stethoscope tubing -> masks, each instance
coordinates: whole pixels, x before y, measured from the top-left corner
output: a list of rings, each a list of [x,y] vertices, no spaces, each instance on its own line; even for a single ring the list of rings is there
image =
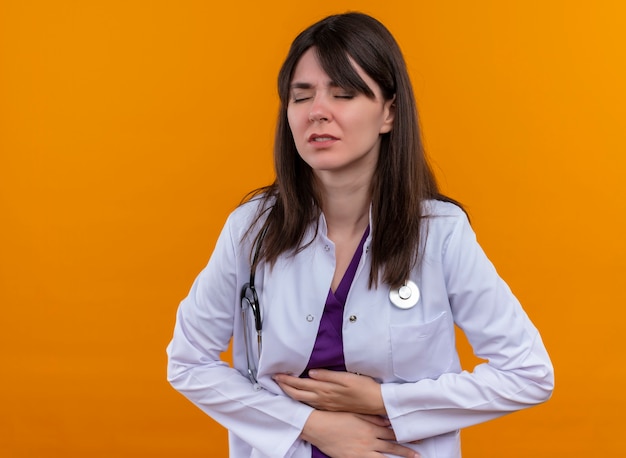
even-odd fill
[[[255,326],[258,355],[260,359],[262,347],[262,324],[260,304],[255,286],[255,270],[263,241],[267,231],[267,226],[262,231],[257,240],[254,254],[250,270],[249,282],[242,286],[240,297],[240,302],[242,317],[244,340],[247,364],[247,371],[248,377],[256,389],[260,388],[258,384],[257,375],[258,375],[257,368],[254,362],[251,354],[252,350],[252,344],[250,337],[247,314],[248,309],[252,310]]]

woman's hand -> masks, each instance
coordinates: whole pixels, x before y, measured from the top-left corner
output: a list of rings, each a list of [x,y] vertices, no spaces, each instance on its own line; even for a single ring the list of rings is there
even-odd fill
[[[396,438],[388,420],[377,416],[356,414],[347,412],[330,412],[315,410],[310,414],[301,434],[302,439],[314,445],[327,455],[336,458],[379,458],[387,454],[408,458],[420,458],[419,454],[413,450],[394,442]]]
[[[345,372],[340,372],[321,369],[309,370],[309,379],[301,378],[284,374],[278,374],[274,376],[274,380],[287,395],[293,399],[302,402],[319,410],[339,412],[348,412],[371,415],[386,415],[381,392],[380,384],[371,378],[366,376]]]

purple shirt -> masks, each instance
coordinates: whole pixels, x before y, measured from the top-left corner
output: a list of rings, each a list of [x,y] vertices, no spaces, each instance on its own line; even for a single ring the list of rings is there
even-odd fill
[[[338,371],[346,371],[343,349],[342,331],[343,315],[344,306],[360,260],[364,243],[369,233],[369,226],[368,226],[352,259],[342,279],[335,292],[329,290],[313,350],[306,368],[301,377],[306,377],[309,369],[320,368]],[[312,446],[312,458],[329,458],[314,446]]]

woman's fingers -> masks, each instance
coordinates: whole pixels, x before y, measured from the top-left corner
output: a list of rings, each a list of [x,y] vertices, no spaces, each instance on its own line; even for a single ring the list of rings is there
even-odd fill
[[[329,412],[316,410],[309,417],[303,429],[301,438],[315,445],[330,456],[339,457],[379,457],[383,454],[389,454],[407,458],[416,458],[420,455],[408,447],[395,443],[395,435],[388,425],[388,420],[366,415],[357,415],[345,412]]]
[[[385,417],[383,417],[376,415],[356,414],[356,416],[364,420],[377,426],[386,427],[387,427],[391,426],[391,422]]]
[[[385,415],[386,411],[383,401],[380,384],[370,377],[344,372],[317,369],[310,371],[311,378],[301,378],[285,374],[276,374],[273,379],[287,395],[294,399],[307,404],[320,410],[335,411],[343,411],[366,414]]]

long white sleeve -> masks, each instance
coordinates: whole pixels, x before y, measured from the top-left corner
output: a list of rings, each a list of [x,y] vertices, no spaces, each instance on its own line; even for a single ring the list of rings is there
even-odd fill
[[[450,220],[454,221],[452,231],[439,241],[435,233],[428,234],[441,256],[438,260],[433,255],[424,261],[428,266],[422,279],[424,287],[446,291],[453,320],[465,333],[477,356],[488,361],[477,366],[473,372],[447,373],[410,383],[386,383],[382,386],[384,402],[398,440],[409,441],[438,435],[478,423],[543,402],[550,397],[553,387],[553,369],[548,355],[537,330],[478,244],[467,219],[460,211]]]
[[[167,349],[169,358],[168,379],[174,388],[179,391],[206,413],[264,456],[280,458],[287,456],[300,445],[299,434],[312,409],[283,395],[272,393],[265,387],[257,391],[247,377],[243,375],[245,368],[241,368],[241,372],[221,360],[221,354],[227,350],[232,334],[239,332],[241,325],[239,291],[249,272],[248,255],[249,245],[240,246],[241,231],[231,216],[220,236],[209,263],[196,279],[189,294],[179,306],[173,338]],[[234,352],[243,351],[236,340]]]

